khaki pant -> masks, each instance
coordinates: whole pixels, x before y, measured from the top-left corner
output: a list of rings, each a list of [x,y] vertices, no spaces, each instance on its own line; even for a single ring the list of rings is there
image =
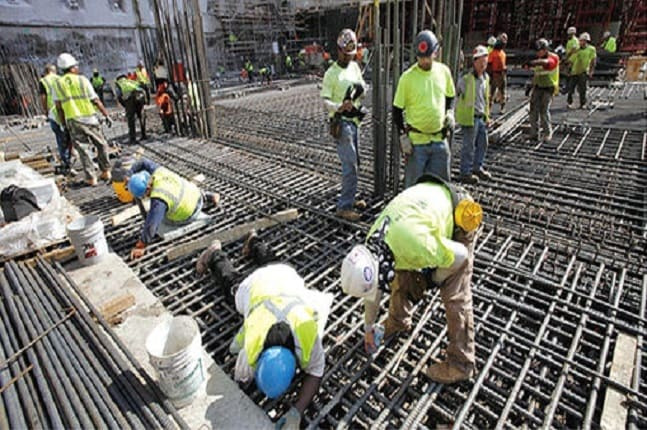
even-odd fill
[[[74,147],[79,154],[86,180],[95,178],[95,171],[92,159],[85,147],[86,144],[90,144],[96,147],[98,163],[101,170],[105,171],[110,169],[110,165],[107,154],[107,143],[100,125],[94,125],[84,124],[74,120],[70,120],[66,122],[69,129],[72,142]]]
[[[474,325],[472,301],[471,282],[473,269],[475,233],[468,233],[458,230],[453,239],[465,245],[468,250],[468,257],[464,264],[448,277],[444,281],[440,288],[441,297],[446,310],[449,344],[447,350],[447,358],[449,362],[466,370],[473,368],[475,360]],[[409,331],[411,327],[411,315],[414,304],[422,299],[427,288],[427,281],[420,272],[412,271],[396,271],[395,277],[391,284],[391,294],[389,304],[389,314],[385,324],[385,338],[400,331]]]
[[[530,126],[530,138],[534,139],[538,138],[540,125],[544,135],[551,135],[552,133],[550,110],[550,107],[553,97],[554,88],[543,88],[535,87],[532,91],[530,102],[529,118]]]
[[[505,105],[506,101],[506,93],[507,77],[505,72],[493,72],[491,81],[490,92],[490,107],[496,102],[500,103],[502,109]],[[494,100],[497,88],[499,91],[499,100]]]

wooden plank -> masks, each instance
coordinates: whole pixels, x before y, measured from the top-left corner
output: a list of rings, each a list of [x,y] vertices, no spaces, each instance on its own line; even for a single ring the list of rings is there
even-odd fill
[[[100,312],[105,319],[111,324],[115,324],[119,322],[121,318],[118,316],[126,310],[135,305],[135,297],[130,293],[126,293],[107,302],[103,304],[100,308]]]
[[[134,205],[112,216],[111,220],[114,227],[137,215],[140,214],[140,210],[138,206]],[[142,202],[147,212],[150,207],[150,200],[146,200]]]
[[[220,240],[223,245],[228,242],[232,242],[241,239],[247,235],[249,231],[253,229],[260,230],[274,226],[278,224],[288,222],[298,218],[298,210],[293,208],[278,212],[269,217],[264,217],[251,222],[246,223],[229,228],[217,231],[197,240],[171,248],[166,253],[166,257],[168,261],[183,257],[196,251],[207,247],[215,240]]]
[[[636,355],[637,338],[621,333],[617,337],[609,378],[625,386],[630,387],[634,368],[634,363]],[[626,395],[611,387],[607,387],[606,394],[601,420],[601,428],[607,430],[617,429],[624,430],[626,425],[628,409],[624,403],[626,399]]]

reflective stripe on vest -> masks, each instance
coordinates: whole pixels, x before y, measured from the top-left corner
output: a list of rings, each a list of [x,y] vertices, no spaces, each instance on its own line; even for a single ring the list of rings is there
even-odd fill
[[[471,72],[463,76],[465,84],[465,92],[459,96],[456,107],[456,121],[462,126],[474,127],[474,105],[476,97],[476,79],[473,73]],[[490,87],[489,76],[485,74],[485,109],[485,120],[489,119],[489,99]]]
[[[315,311],[311,308],[299,297],[288,293],[289,286],[280,284],[281,279],[260,278],[254,281],[250,289],[250,308],[242,329],[237,338],[238,343],[244,347],[250,366],[255,367],[263,349],[267,335],[272,326],[278,322],[286,322],[289,326],[300,353],[298,357],[300,367],[304,369],[308,366],[318,333],[317,316]]]
[[[550,70],[545,70],[543,66],[536,66],[534,69],[534,73],[533,84],[538,87],[543,88],[548,88],[553,87],[555,91],[559,91],[559,57],[555,54],[549,51],[548,56],[554,57],[558,60],[558,65],[554,69]]]
[[[53,97],[55,89],[54,85],[59,78],[55,73],[51,73],[46,76],[40,79],[41,84],[43,85],[46,91],[46,95],[47,111],[51,111],[54,105]]]
[[[116,83],[122,93],[122,99],[128,99],[132,93],[140,88],[139,84],[131,80],[124,78],[120,78]]]
[[[87,79],[82,76],[71,73],[67,73],[62,77],[55,81],[55,88],[57,97],[62,106],[66,120],[82,117],[86,117],[94,115],[96,111],[93,103],[90,98],[90,94],[86,92],[86,87],[83,80]]]
[[[166,218],[173,222],[180,222],[185,221],[192,216],[196,209],[201,195],[199,188],[179,175],[163,167],[159,167],[152,175],[152,183],[151,198],[157,198],[165,202],[168,207]]]

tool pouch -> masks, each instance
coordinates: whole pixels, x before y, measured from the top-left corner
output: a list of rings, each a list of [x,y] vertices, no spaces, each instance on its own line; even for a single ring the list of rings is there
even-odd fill
[[[341,137],[342,131],[342,122],[341,115],[337,114],[335,114],[331,119],[330,117],[329,126],[329,130],[330,134],[334,139],[338,139]]]

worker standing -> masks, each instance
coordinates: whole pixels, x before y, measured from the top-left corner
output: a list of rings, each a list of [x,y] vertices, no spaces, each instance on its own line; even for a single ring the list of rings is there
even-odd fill
[[[615,53],[617,49],[616,37],[611,36],[611,32],[607,31],[606,30],[603,34],[603,38],[600,46],[601,48],[602,49],[608,53]]]
[[[573,109],[573,96],[576,86],[578,91],[580,100],[580,109],[586,108],[586,102],[587,82],[593,75],[597,56],[595,47],[590,44],[591,39],[589,33],[585,32],[579,36],[580,47],[571,57],[571,63],[570,74],[571,78],[569,81],[567,99],[568,108]]]
[[[447,66],[434,60],[440,45],[433,32],[426,29],[417,35],[414,47],[418,61],[401,75],[393,102],[393,120],[400,132],[400,146],[406,160],[405,173],[405,187],[411,186],[425,173],[431,173],[446,180],[450,179],[450,151],[446,136],[455,126],[453,103],[455,89],[451,73]],[[406,124],[403,115],[403,111],[406,116]]]
[[[151,91],[150,87],[151,81],[150,83],[150,78],[144,64],[143,60],[139,60],[137,64],[135,72],[136,76],[136,80],[144,91],[146,98],[146,104],[150,103],[150,91]]]
[[[547,40],[542,38],[538,40],[536,44],[537,52],[537,58],[529,62],[529,65],[533,67],[534,73],[532,83],[532,87],[529,116],[530,124],[530,131],[529,140],[536,141],[539,135],[539,123],[543,131],[543,140],[548,143],[552,138],[552,130],[550,112],[550,106],[554,95],[558,94],[559,88],[559,57],[555,54],[549,51],[549,44]]]
[[[155,81],[155,87],[157,88],[163,83],[169,83],[169,73],[167,68],[164,63],[164,59],[160,58],[155,66],[153,70]]]
[[[568,39],[566,46],[566,58],[569,63],[571,57],[579,48],[579,41],[576,35],[576,28],[571,26],[567,29],[567,33]]]
[[[142,112],[146,103],[145,89],[141,87],[141,84],[136,81],[127,79],[126,75],[122,74],[117,77],[115,84],[117,95],[117,100],[125,110],[129,133],[129,144],[133,145],[136,144],[136,125],[135,118],[139,120],[142,141],[146,139],[145,114]]]
[[[293,62],[291,57],[286,51],[285,61],[285,65],[288,76],[289,75],[292,73],[293,69]]]
[[[253,82],[254,74],[254,68],[253,64],[250,59],[245,60],[244,68],[247,73],[249,83]]]
[[[59,77],[56,73],[56,67],[52,64],[47,64],[44,71],[44,75],[39,82],[39,92],[44,114],[47,118],[51,128],[55,135],[58,152],[62,165],[64,171],[70,171],[70,149],[69,140],[67,134],[59,121],[58,115],[55,108],[54,98],[55,90],[55,85]]]
[[[496,43],[497,39],[495,36],[490,36],[487,41],[487,46],[488,54],[492,52]]]
[[[102,103],[104,102],[104,95],[103,97],[105,80],[99,73],[98,69],[94,68],[93,71],[93,75],[91,79],[91,83],[95,91],[99,98]]]
[[[490,88],[489,101],[489,109],[491,109],[498,91],[498,95],[500,106],[500,113],[505,113],[507,77],[507,60],[504,48],[507,42],[507,35],[503,32],[500,37],[496,42],[492,51],[488,54],[487,65],[488,72],[491,76],[491,80],[492,84]]]
[[[366,203],[362,200],[355,200],[357,191],[359,160],[359,128],[363,115],[361,111],[361,101],[365,93],[366,86],[359,66],[354,60],[357,48],[357,39],[354,31],[349,29],[343,29],[337,38],[338,54],[337,61],[332,64],[325,73],[320,94],[329,115],[331,136],[335,139],[338,155],[341,161],[342,173],[342,184],[341,191],[337,204],[336,215],[350,221],[358,221],[361,215],[354,210],[366,208]]]
[[[486,46],[478,45],[473,51],[473,70],[468,72],[459,79],[457,87],[456,119],[463,132],[459,181],[471,184],[477,183],[481,180],[491,179],[491,174],[485,170],[483,166],[488,145],[488,128],[490,120],[490,79],[486,71],[488,55]]]
[[[433,381],[448,384],[468,379],[473,376],[475,368],[475,350],[471,284],[475,240],[482,217],[482,209],[465,190],[432,175],[424,175],[417,184],[400,193],[386,206],[369,231],[364,245],[356,245],[344,259],[341,268],[341,286],[343,291],[351,296],[363,298],[364,310],[365,348],[368,353],[374,353],[379,343],[374,336],[381,332],[376,325],[382,294],[390,291],[388,314],[384,328],[384,339],[411,329],[413,308],[416,302],[421,302],[427,289],[438,288],[446,311],[448,340],[446,360],[429,366],[426,373]]]
[[[100,179],[110,180],[111,174],[107,151],[107,143],[95,112],[97,108],[103,114],[109,127],[113,124],[107,111],[95,92],[91,84],[87,78],[79,74],[78,63],[74,57],[68,53],[62,53],[57,60],[58,67],[65,74],[55,82],[54,100],[58,114],[60,124],[69,130],[74,147],[79,154],[82,163],[86,181],[89,185],[93,186],[97,184],[93,162],[83,145],[86,142],[91,144],[96,148],[98,155],[98,163],[101,170]]]
[[[156,98],[156,103],[159,108],[159,112],[165,133],[177,133],[173,110],[173,106],[174,92],[172,92],[172,87],[169,86],[167,82],[163,82],[158,87]]]
[[[150,197],[150,208],[147,214],[140,238],[131,252],[131,259],[137,259],[144,255],[146,246],[153,241],[161,223],[164,221],[171,224],[180,225],[189,223],[196,219],[203,207],[216,206],[219,202],[220,194],[202,191],[193,183],[168,169],[150,160],[144,158],[135,162],[128,172],[128,189],[134,197],[141,199],[145,197]]]

